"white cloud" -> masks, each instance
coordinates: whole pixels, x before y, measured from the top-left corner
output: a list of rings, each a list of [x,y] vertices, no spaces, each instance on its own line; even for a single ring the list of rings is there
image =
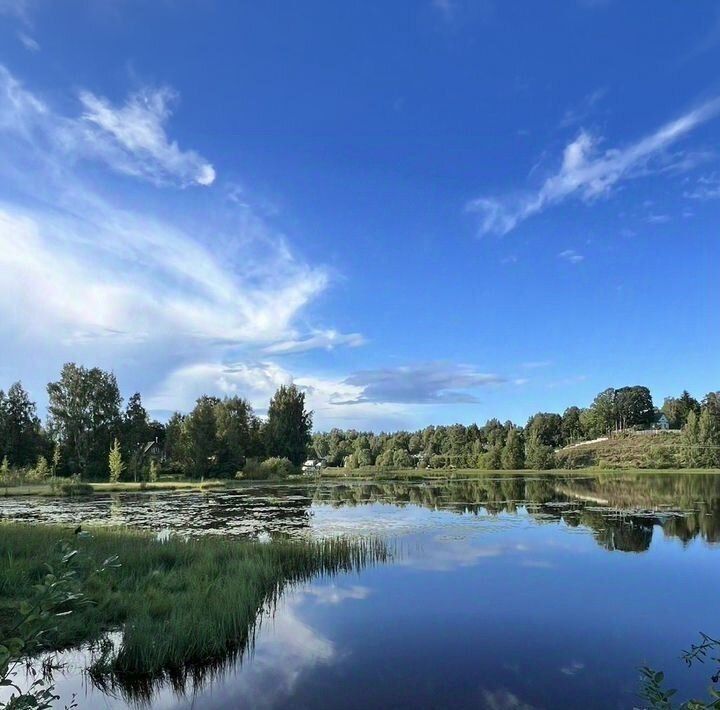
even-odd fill
[[[560,668],[560,672],[565,675],[569,676],[573,676],[577,674],[581,671],[585,669],[585,663],[575,660],[573,660],[568,664]]]
[[[220,396],[241,396],[249,400],[256,411],[264,412],[271,396],[280,385],[295,384],[306,393],[306,407],[314,413],[313,419],[314,427],[321,430],[330,426],[337,426],[339,421],[349,428],[369,425],[373,421],[384,426],[392,424],[398,425],[406,419],[407,413],[404,407],[391,403],[371,403],[362,401],[363,387],[348,384],[343,378],[324,377],[312,374],[294,374],[276,363],[269,361],[226,363],[207,361],[181,366],[169,374],[146,398],[147,407],[155,412],[187,411],[192,408],[197,397],[205,393]]]
[[[123,106],[115,107],[103,98],[86,91],[79,95],[85,110],[80,119],[90,127],[83,133],[90,151],[94,151],[112,167],[121,172],[147,179],[157,184],[176,183],[184,186],[194,184],[204,186],[211,185],[215,179],[215,171],[212,165],[192,150],[182,151],[175,142],[169,140],[164,127],[171,115],[170,105],[176,100],[176,95],[167,88],[157,90],[145,90],[131,95]]]
[[[487,710],[536,710],[533,706],[524,702],[516,695],[506,689],[499,689],[494,691],[484,690],[482,692],[483,707]]]
[[[709,200],[720,199],[720,174],[716,173],[708,175],[702,176],[698,179],[694,188],[685,192],[684,196],[690,199],[701,200]]]
[[[106,99],[87,91],[81,91],[79,98],[83,111],[79,116],[64,116],[51,111],[44,102],[33,95],[4,67],[0,65],[1,128],[14,131],[27,140],[34,141],[37,152],[51,153],[47,158],[68,161],[89,160],[102,162],[117,172],[145,180],[159,186],[172,185],[183,187],[192,185],[209,186],[215,181],[215,171],[212,165],[193,150],[181,150],[176,142],[168,137],[165,128],[172,114],[171,107],[177,96],[169,89],[145,89],[130,95],[121,107],[114,106]]]
[[[215,707],[236,707],[275,708],[281,705],[286,705],[294,690],[305,674],[318,666],[329,665],[341,658],[341,653],[335,641],[319,632],[303,619],[302,593],[286,592],[276,608],[261,618],[252,652],[252,663],[242,663],[227,679],[216,679],[212,686],[205,689],[206,695],[199,693],[195,699],[198,707],[208,704]],[[178,707],[176,697],[171,707]]]
[[[27,34],[23,32],[18,32],[17,36],[22,45],[29,51],[36,52],[40,50],[40,46],[38,42]]]
[[[365,338],[359,333],[344,334],[334,330],[316,330],[310,335],[304,338],[294,339],[278,342],[264,348],[265,353],[278,355],[305,352],[309,350],[320,349],[331,350],[339,346],[358,347],[365,344]]]
[[[480,215],[480,228],[482,233],[507,234],[528,218],[573,196],[588,201],[607,195],[620,181],[657,171],[662,172],[669,170],[668,162],[662,160],[667,148],[690,133],[701,124],[715,117],[720,109],[720,99],[713,99],[660,128],[644,138],[623,148],[599,150],[600,139],[583,130],[565,148],[560,168],[555,174],[547,178],[538,190],[513,197],[481,197],[469,202],[467,209]],[[670,165],[675,169],[682,169],[682,160],[677,155]]]
[[[218,210],[200,214],[184,209],[178,222],[157,216],[156,203],[163,193],[143,187],[151,195],[139,209],[136,191],[128,202],[111,177],[93,169],[91,182],[78,158],[86,158],[101,143],[114,149],[103,161],[117,171],[116,157],[121,155],[147,178],[172,175],[174,179],[204,178],[194,168],[204,164],[166,140],[161,128],[166,114],[160,104],[145,109],[132,98],[126,122],[109,105],[86,102],[95,117],[66,120],[24,87],[5,68],[0,69],[0,204],[0,336],[13,347],[13,363],[6,349],[7,365],[15,377],[23,375],[19,359],[29,350],[41,353],[49,365],[61,357],[94,364],[100,359],[115,368],[133,364],[138,377],[154,382],[157,409],[188,408],[202,392],[254,394],[256,405],[264,407],[277,384],[293,380],[290,373],[271,363],[253,364],[264,350],[278,353],[361,344],[362,335],[312,327],[307,334],[296,327],[299,314],[329,286],[326,269],[305,263],[295,255],[286,240],[269,229],[250,207],[229,207],[223,194],[217,193]],[[320,410],[328,407],[331,396],[354,397],[356,388],[309,376],[301,380]],[[205,365],[230,360],[241,365]]]
[[[607,93],[607,89],[600,88],[585,96],[578,106],[566,110],[560,123],[560,127],[563,128],[581,123],[592,113],[596,105],[604,98]]]
[[[357,585],[352,585],[348,587],[344,587],[338,586],[334,583],[323,585],[314,585],[303,590],[304,594],[315,598],[317,604],[326,605],[337,605],[347,600],[364,600],[370,595],[371,591],[368,587]]]
[[[53,338],[74,341],[111,338],[125,342],[189,341],[223,345],[258,344],[284,338],[295,315],[328,285],[324,271],[303,265],[267,243],[265,258],[274,273],[260,279],[249,279],[179,229],[143,216],[129,214],[96,204],[94,213],[88,212],[88,219],[60,218],[37,212],[30,216],[0,206],[0,266],[4,287],[0,291],[0,308],[16,326],[40,337],[51,332]]]
[[[585,257],[574,250],[569,249],[563,251],[558,254],[558,258],[566,261],[572,264],[577,264],[583,261]]]
[[[670,216],[666,214],[661,214],[651,213],[646,217],[645,221],[651,224],[662,224],[666,223],[670,221]]]

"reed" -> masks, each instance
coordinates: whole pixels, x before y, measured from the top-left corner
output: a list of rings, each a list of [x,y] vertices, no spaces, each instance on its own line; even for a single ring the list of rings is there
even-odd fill
[[[308,541],[278,540],[262,543],[209,536],[186,540],[175,538],[162,542],[150,534],[128,530],[96,529],[88,536],[75,534],[66,528],[0,523],[0,639],[13,625],[19,603],[32,597],[34,585],[43,577],[55,546],[64,541],[77,548],[78,579],[88,579],[84,593],[94,602],[57,621],[56,628],[48,632],[44,645],[54,650],[100,641],[107,631],[120,630],[120,643],[104,645],[93,670],[96,680],[117,678],[145,683],[167,678],[173,682],[241,655],[252,636],[259,613],[273,605],[286,585],[306,581],[316,576],[358,570],[365,565],[386,560],[390,553],[385,543],[374,539],[353,540],[335,539]],[[101,575],[90,574],[106,559],[118,555],[121,566],[107,570]]]

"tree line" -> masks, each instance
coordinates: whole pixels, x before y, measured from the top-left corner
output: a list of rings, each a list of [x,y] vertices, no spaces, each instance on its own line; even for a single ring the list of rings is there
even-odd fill
[[[589,407],[570,406],[563,413],[539,412],[531,416],[524,426],[492,418],[484,424],[430,426],[415,432],[377,433],[335,429],[313,435],[312,452],[331,466],[344,466],[351,469],[372,466],[384,468],[431,467],[479,468],[488,470],[549,469],[556,465],[556,451],[562,447],[619,432],[648,429],[655,424],[660,414],[665,414],[671,428],[682,430],[680,462],[687,467],[720,467],[720,392],[709,392],[700,403],[685,390],[679,397],[667,397],[659,409],[654,406],[650,390],[642,385],[618,388],[607,388],[598,394]]]
[[[568,445],[618,432],[651,427],[662,412],[674,429],[682,429],[680,461],[690,467],[720,467],[720,391],[710,392],[700,402],[686,392],[665,399],[661,408],[655,408],[649,388],[640,385],[604,389],[588,407],[569,406],[563,413],[537,412],[522,426],[492,418],[484,424],[429,426],[421,430],[380,433],[334,429],[311,436],[313,414],[305,409],[305,394],[294,385],[280,386],[272,398],[265,417],[258,416],[245,398],[201,396],[190,413],[175,412],[165,424],[151,419],[137,392],[124,404],[114,373],[69,363],[63,367],[58,380],[47,385],[48,403],[46,422],[40,421],[35,404],[19,382],[0,392],[0,478],[7,477],[10,470],[26,470],[31,478],[76,475],[93,480],[147,480],[157,475],[157,457],[147,455],[148,444],[156,443],[163,472],[190,477],[232,477],[244,469],[248,476],[293,472],[308,456],[322,459],[329,466],[397,468],[419,468],[546,469],[556,466],[556,450]]]
[[[41,422],[35,405],[19,381],[10,386],[6,393],[0,390],[0,478],[7,478],[10,471],[24,471],[28,478],[77,475],[89,480],[146,480],[154,475],[152,469],[159,457],[147,455],[148,445],[155,444],[165,471],[191,477],[231,477],[255,460],[273,459],[286,469],[299,466],[305,458],[312,428],[312,414],[305,409],[305,394],[293,385],[279,387],[271,400],[266,418],[257,417],[248,401],[240,397],[200,397],[190,413],[175,412],[165,424],[150,418],[139,393],[132,394],[125,406],[114,373],[69,363],[63,367],[58,380],[47,384],[48,404],[46,422]]]

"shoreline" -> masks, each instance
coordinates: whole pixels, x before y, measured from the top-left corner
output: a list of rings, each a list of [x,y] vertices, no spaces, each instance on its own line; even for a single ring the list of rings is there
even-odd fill
[[[390,471],[352,469],[325,469],[321,474],[292,476],[280,479],[239,480],[230,479],[226,480],[216,479],[204,481],[189,480],[146,482],[87,482],[93,492],[87,495],[107,493],[169,493],[187,491],[235,490],[257,485],[269,485],[353,481],[404,481],[434,481],[513,476],[585,476],[589,477],[631,475],[653,476],[674,475],[720,475],[720,469],[697,469],[603,468],[587,467],[574,469],[524,469],[510,470],[462,469],[452,470],[442,469],[426,470],[410,469]],[[29,497],[82,497],[65,495],[53,491],[50,483],[19,485],[0,487],[0,498]]]

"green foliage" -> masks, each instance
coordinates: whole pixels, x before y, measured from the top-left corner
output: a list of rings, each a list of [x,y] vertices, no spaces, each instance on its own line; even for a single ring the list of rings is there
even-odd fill
[[[528,468],[540,470],[554,468],[555,464],[555,458],[553,446],[544,443],[540,435],[537,431],[532,431],[527,439],[526,450],[525,464]]]
[[[10,483],[11,475],[11,471],[8,458],[7,456],[4,456],[0,465],[0,484],[7,485]]]
[[[90,484],[82,482],[78,476],[74,476],[69,479],[64,479],[56,478],[52,480],[51,489],[54,494],[69,497],[81,497],[94,495],[94,489]]]
[[[119,482],[126,467],[122,458],[122,454],[119,441],[116,437],[115,439],[109,453],[108,461],[109,469],[109,480],[115,483]]]
[[[300,465],[305,459],[311,439],[310,434],[312,427],[312,413],[305,410],[305,394],[294,385],[280,386],[270,402],[265,430],[266,450],[268,454],[287,458],[295,464]]]
[[[85,606],[92,604],[85,591],[93,578],[101,575],[113,566],[117,566],[117,558],[109,558],[90,571],[82,569],[79,563],[79,552],[63,541],[56,549],[45,564],[39,579],[24,595],[11,602],[11,608],[0,626],[0,686],[12,688],[12,694],[6,707],[15,710],[50,710],[59,698],[54,693],[51,662],[44,663],[44,673],[34,679],[29,688],[22,690],[15,681],[22,659],[35,654],[49,647],[58,636],[60,623],[70,615],[78,612]],[[74,702],[70,707],[78,707]]]
[[[282,457],[271,457],[262,462],[261,467],[263,470],[267,471],[267,478],[282,478],[299,473],[299,467],[292,463],[288,458]]]
[[[94,602],[57,619],[54,630],[42,637],[41,648],[59,649],[97,640],[107,629],[122,629],[120,646],[106,652],[93,669],[96,679],[111,677],[120,680],[138,674],[147,680],[177,677],[190,670],[195,678],[242,653],[251,638],[257,614],[275,599],[287,583],[307,581],[316,575],[357,570],[370,563],[387,559],[389,553],[384,543],[374,540],[273,541],[267,544],[211,537],[186,541],[175,537],[161,543],[154,536],[138,532],[97,530],[89,537],[78,540],[67,530],[46,526],[1,525],[0,534],[0,605],[13,606],[32,595],[33,585],[43,578],[43,566],[52,540],[76,540],[83,554],[76,556],[77,579],[90,579],[80,588],[88,601]],[[0,639],[14,636],[15,617],[0,613]],[[103,569],[103,560],[108,560],[102,574],[92,576],[93,570]],[[115,556],[120,551],[123,565],[116,567]]]
[[[33,466],[44,450],[44,434],[37,416],[35,403],[31,401],[27,393],[20,382],[15,382],[8,390],[7,395],[0,389],[0,457],[7,457],[10,466],[15,467]]]
[[[150,462],[148,470],[148,481],[153,483],[158,481],[159,475],[159,470],[157,462],[153,458]]]
[[[29,473],[29,479],[36,482],[44,482],[50,477],[51,473],[50,467],[45,456],[40,456],[35,467]]]
[[[681,457],[684,465],[690,468],[696,468],[701,466],[702,458],[700,423],[695,411],[691,410],[687,416],[687,420],[682,432]]]
[[[720,656],[716,655],[720,652],[720,641],[702,633],[700,644],[693,644],[690,650],[683,652],[682,657],[687,666],[691,666],[696,662],[704,663],[709,659],[716,668],[711,678],[712,686],[708,689],[709,700],[695,699],[687,700],[678,705],[674,704],[673,699],[677,693],[677,689],[666,689],[664,685],[664,673],[645,666],[640,669],[641,677],[641,687],[640,694],[642,698],[648,701],[652,710],[701,710],[720,709],[720,690],[717,686],[720,681]]]
[[[515,428],[511,428],[508,433],[501,455],[502,468],[508,470],[516,470],[524,468],[525,462],[525,456],[523,439],[521,430]]]
[[[184,425],[187,438],[188,474],[200,478],[210,475],[217,461],[217,424],[215,414],[215,407],[220,402],[217,398],[206,396],[199,398],[193,411],[186,419]]]
[[[335,429],[309,437],[313,417],[305,408],[305,395],[294,385],[280,387],[271,400],[265,424],[254,414],[249,402],[239,397],[200,397],[190,414],[173,413],[166,426],[149,420],[139,392],[131,396],[121,416],[121,400],[115,376],[97,368],[89,369],[71,363],[64,365],[58,381],[48,385],[49,405],[48,429],[44,432],[35,413],[35,407],[18,382],[0,396],[0,455],[9,463],[0,474],[5,486],[33,480],[39,458],[52,455],[51,476],[75,474],[117,482],[124,474],[137,481],[148,476],[149,461],[144,449],[149,441],[157,440],[163,450],[162,467],[174,475],[195,478],[229,478],[242,469],[246,477],[263,477],[259,461],[266,457],[287,458],[297,466],[309,456],[321,457],[328,466],[393,469],[418,468],[543,468],[554,466],[573,468],[607,462],[610,467],[669,467],[678,465],[720,467],[720,392],[709,392],[701,405],[687,393],[666,400],[663,409],[674,423],[681,420],[686,425],[691,413],[700,419],[686,430],[684,450],[668,445],[667,450],[639,446],[629,457],[624,447],[613,442],[612,452],[570,451],[561,447],[587,439],[649,426],[655,415],[649,390],[641,385],[607,389],[597,395],[589,408],[570,407],[562,414],[541,411],[530,417],[524,430],[511,423],[492,418],[484,424],[433,426],[414,432],[377,433]],[[121,445],[119,458],[114,445],[119,439]]]
[[[525,428],[525,434],[528,439],[535,437],[538,444],[547,446],[553,448],[560,446],[563,441],[563,418],[559,414],[549,413],[537,413],[530,418]]]
[[[720,467],[720,416],[714,415],[710,408],[703,408],[698,421],[698,435],[700,448],[699,457],[700,466],[708,468]]]
[[[115,375],[96,368],[89,369],[69,363],[63,366],[59,381],[47,384],[49,424],[54,439],[62,446],[65,458],[71,469],[82,475],[97,478],[108,478],[108,464],[107,453],[121,424],[120,409],[121,398]]]
[[[53,477],[57,475],[60,469],[62,461],[60,447],[56,444],[53,449],[53,454],[52,458],[51,471]]]
[[[237,397],[223,399],[216,407],[216,431],[218,439],[218,468],[221,476],[230,474],[242,466],[247,457],[260,454],[259,439],[257,431],[257,420],[249,403],[244,399]]]
[[[687,423],[689,414],[692,412],[696,415],[700,415],[700,403],[685,390],[684,390],[679,398],[668,397],[665,400],[661,411],[668,417],[672,428],[683,428]]]
[[[252,480],[265,480],[273,478],[283,478],[300,473],[299,467],[295,465],[287,458],[276,457],[272,457],[260,462],[254,458],[248,459],[241,473],[237,478]]]
[[[562,416],[561,430],[562,434],[561,443],[573,443],[582,439],[585,433],[581,423],[581,418],[582,410],[576,406],[571,406],[565,410]]]
[[[128,461],[127,469],[131,478],[136,482],[142,473],[143,459],[142,454],[144,447],[153,437],[153,430],[150,425],[148,414],[143,405],[140,393],[135,393],[129,399],[122,420],[123,458]],[[114,479],[111,469],[110,481],[116,481],[120,478]],[[122,469],[120,476],[126,468]]]

